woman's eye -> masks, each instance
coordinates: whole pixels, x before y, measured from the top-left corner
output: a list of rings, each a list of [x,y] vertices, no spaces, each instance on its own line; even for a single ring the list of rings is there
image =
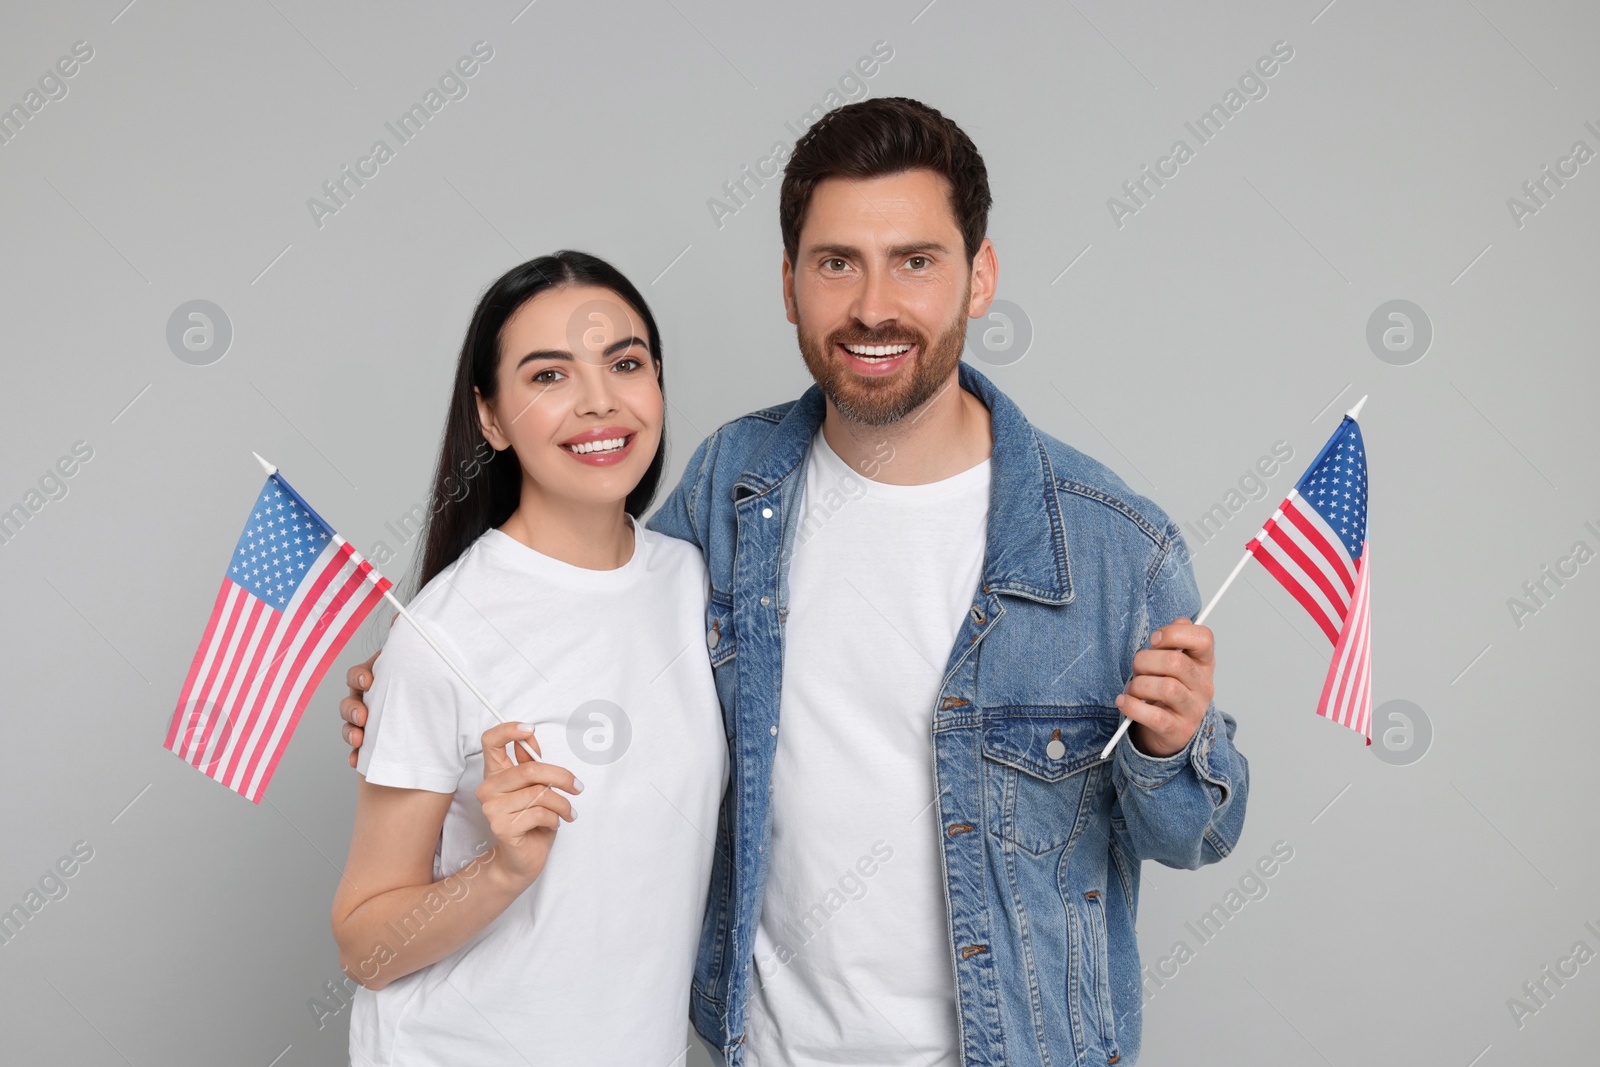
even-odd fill
[[[623,357],[613,364],[613,369],[620,369],[624,371],[630,371],[635,370],[643,366],[642,361],[634,357]]]
[[[531,384],[552,384],[558,379],[554,376],[559,376],[560,372],[553,368],[548,368],[534,374],[530,380]]]

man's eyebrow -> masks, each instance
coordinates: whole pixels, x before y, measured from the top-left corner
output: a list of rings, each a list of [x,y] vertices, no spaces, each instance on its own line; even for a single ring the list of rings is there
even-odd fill
[[[901,244],[892,247],[887,251],[890,258],[897,259],[920,253],[948,254],[949,248],[941,242],[930,240]],[[845,258],[862,258],[862,251],[854,246],[835,244],[819,244],[811,247],[808,251],[810,255],[839,256]]]
[[[568,350],[536,350],[521,357],[516,365],[518,369],[528,362],[542,359],[572,361],[573,355]],[[636,336],[631,335],[613,342],[604,349],[602,355],[608,357],[626,350],[636,344],[648,349],[649,345]]]

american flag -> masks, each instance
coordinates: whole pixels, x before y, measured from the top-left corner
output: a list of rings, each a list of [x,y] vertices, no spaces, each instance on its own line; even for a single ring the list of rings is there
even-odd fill
[[[270,472],[237,545],[185,681],[163,746],[196,768],[258,805],[304,708],[331,661],[391,585],[345,541],[269,466]]]
[[[1299,603],[1333,644],[1333,654],[1316,713],[1362,733],[1371,745],[1371,683],[1369,590],[1370,554],[1367,539],[1367,476],[1366,457],[1358,422],[1348,413],[1327,443],[1263,529],[1245,547]]]

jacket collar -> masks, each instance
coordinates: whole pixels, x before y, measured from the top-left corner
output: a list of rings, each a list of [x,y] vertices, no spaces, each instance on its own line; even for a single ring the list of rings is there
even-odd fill
[[[989,407],[992,427],[991,486],[982,587],[984,592],[1009,593],[1050,604],[1066,604],[1073,599],[1067,544],[1052,469],[1045,445],[1019,407],[977,370],[964,361],[958,365],[959,385]],[[764,495],[802,469],[814,437],[823,420],[827,406],[819,386],[813,385],[797,400],[752,457],[734,486],[734,496]]]

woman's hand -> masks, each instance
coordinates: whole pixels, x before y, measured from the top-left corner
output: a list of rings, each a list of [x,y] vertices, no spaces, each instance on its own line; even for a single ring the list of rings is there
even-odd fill
[[[495,850],[497,861],[491,867],[499,876],[516,884],[519,890],[532,883],[543,870],[561,820],[573,821],[575,817],[570,801],[555,790],[578,794],[583,787],[571,772],[554,764],[530,758],[518,747],[513,748],[517,763],[506,755],[506,746],[524,740],[537,752],[541,752],[529,724],[505,723],[494,726],[482,735],[485,776],[476,793],[496,842]]]

